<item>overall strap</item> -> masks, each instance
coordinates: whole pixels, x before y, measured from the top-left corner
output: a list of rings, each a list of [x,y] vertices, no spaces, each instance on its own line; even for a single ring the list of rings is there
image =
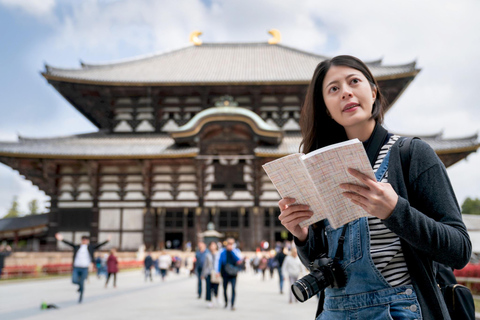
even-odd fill
[[[390,149],[387,153],[380,166],[377,170],[375,174],[376,180],[379,182],[383,179],[388,169],[389,159],[390,153]]]
[[[346,231],[348,227],[348,223],[347,225],[344,225],[341,236],[339,237],[337,249],[334,259],[335,262],[337,262],[343,259],[343,243],[344,245]]]

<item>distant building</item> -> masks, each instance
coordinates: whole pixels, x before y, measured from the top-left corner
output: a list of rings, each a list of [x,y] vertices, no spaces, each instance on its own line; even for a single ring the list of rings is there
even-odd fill
[[[278,221],[278,194],[260,166],[276,158],[298,151],[301,138],[298,123],[302,101],[316,65],[327,57],[276,44],[260,43],[198,44],[193,46],[157,55],[107,64],[81,64],[81,69],[64,69],[47,66],[42,74],[53,87],[82,114],[99,128],[99,132],[56,138],[19,138],[19,142],[0,142],[0,161],[18,171],[51,197],[47,240],[52,249],[56,247],[55,232],[62,232],[65,239],[78,241],[82,234],[90,234],[93,241],[101,241],[112,233],[111,245],[124,250],[134,250],[144,243],[147,247],[182,246],[189,241],[195,244],[199,232],[206,230],[207,223],[213,221],[218,232],[237,238],[244,249],[254,249],[263,240],[273,243],[290,236]],[[403,65],[383,65],[381,60],[368,63],[388,101],[389,109],[419,72],[414,62]],[[446,166],[462,160],[479,147],[477,136],[445,141],[441,135],[421,137],[432,145]]]

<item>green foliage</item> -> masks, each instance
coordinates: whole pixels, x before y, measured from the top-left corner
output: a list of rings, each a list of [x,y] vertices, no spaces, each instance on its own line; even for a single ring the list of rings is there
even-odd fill
[[[477,198],[473,199],[472,199],[468,197],[464,202],[462,205],[462,212],[463,214],[467,214],[480,215],[480,199]]]
[[[32,215],[38,214],[40,213],[39,210],[38,202],[35,198],[28,203],[29,210],[29,214]]]
[[[20,212],[18,208],[19,204],[18,203],[17,197],[16,195],[13,199],[11,207],[8,211],[8,213],[3,217],[6,218],[11,218],[18,217],[20,216]]]

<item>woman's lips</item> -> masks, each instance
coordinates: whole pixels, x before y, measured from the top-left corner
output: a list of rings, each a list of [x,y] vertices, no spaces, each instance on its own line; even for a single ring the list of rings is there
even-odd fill
[[[356,110],[360,105],[357,103],[349,103],[346,105],[345,106],[342,111],[345,112],[352,112]]]

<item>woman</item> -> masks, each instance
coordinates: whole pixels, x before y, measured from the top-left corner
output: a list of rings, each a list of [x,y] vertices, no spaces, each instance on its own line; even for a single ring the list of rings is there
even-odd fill
[[[300,227],[299,223],[313,215],[306,205],[288,206],[294,203],[294,199],[285,198],[279,201],[281,223],[294,235],[300,258],[305,265],[323,252],[334,258],[341,233],[346,228],[343,259],[340,263],[348,279],[344,288],[326,288],[322,314],[316,319],[344,319],[350,316],[362,319],[450,319],[445,304],[436,283],[432,265],[434,260],[460,270],[468,263],[471,253],[471,244],[444,166],[431,148],[421,140],[413,140],[410,145],[410,161],[409,181],[404,181],[400,159],[398,137],[389,133],[381,126],[384,112],[384,99],[375,80],[365,64],[358,59],[350,56],[340,56],[324,61],[317,66],[307,92],[301,116],[302,144],[304,153],[335,143],[356,138],[363,142],[374,171],[388,158],[388,171],[379,182],[350,168],[348,172],[366,186],[346,184],[340,186],[345,190],[344,196],[363,208],[372,217],[358,219],[336,230],[332,229],[325,219],[307,228]]]
[[[218,245],[215,241],[211,241],[208,246],[208,251],[204,263],[202,271],[201,278],[206,280],[206,299],[208,308],[212,308],[214,305],[212,302],[212,293],[213,293],[215,304],[218,305],[218,290],[221,276],[219,272],[217,272],[218,267],[216,265],[219,259]]]
[[[113,274],[113,285],[115,289],[116,287],[116,275],[118,271],[118,261],[116,255],[116,249],[112,248],[110,251],[110,254],[107,259],[107,271],[108,273],[105,285],[106,289],[111,275]]]
[[[158,263],[160,272],[162,279],[162,281],[164,281],[168,271],[172,264],[172,257],[164,251],[162,251],[160,256],[158,259]]]
[[[284,261],[282,265],[282,274],[289,277],[290,285],[292,285],[296,282],[298,278],[304,271],[304,267],[298,257],[296,248],[292,248],[290,254],[286,256]],[[289,299],[289,303],[292,303],[293,301],[297,302],[297,300],[295,299],[292,291],[290,291]]]

